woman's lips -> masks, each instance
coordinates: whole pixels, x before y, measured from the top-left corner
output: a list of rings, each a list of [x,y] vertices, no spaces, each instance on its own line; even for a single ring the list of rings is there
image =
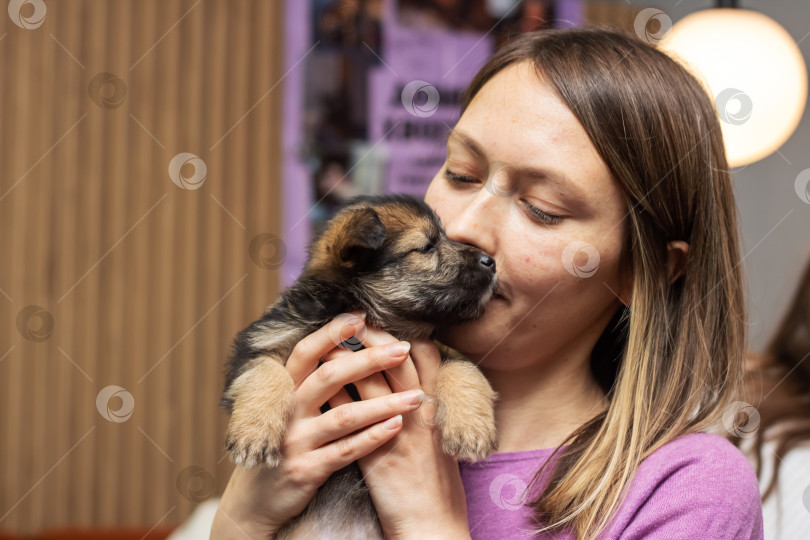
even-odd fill
[[[498,298],[502,300],[506,300],[505,290],[507,289],[508,285],[500,279],[498,279],[497,284],[492,298]]]
[[[490,301],[495,300],[499,300],[506,301],[506,297],[504,296],[500,290],[496,290],[496,292],[491,296]]]

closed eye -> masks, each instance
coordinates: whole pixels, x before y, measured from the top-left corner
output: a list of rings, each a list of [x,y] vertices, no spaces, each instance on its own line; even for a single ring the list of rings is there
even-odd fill
[[[437,241],[431,240],[426,243],[420,247],[411,249],[406,253],[418,253],[422,254],[431,253],[435,251],[437,247]]]
[[[529,218],[533,221],[547,225],[556,225],[562,221],[564,217],[547,213],[537,208],[525,201],[523,201],[524,210]],[[474,184],[480,182],[475,178],[464,175],[460,175],[445,168],[444,175],[450,182],[458,185],[465,184]]]
[[[470,184],[478,182],[475,178],[468,176],[458,174],[449,170],[450,169],[445,169],[444,176],[449,180],[456,183],[463,183]]]
[[[545,212],[524,201],[523,204],[530,218],[542,223],[549,225],[555,225],[561,222],[564,218],[561,216],[553,215]]]

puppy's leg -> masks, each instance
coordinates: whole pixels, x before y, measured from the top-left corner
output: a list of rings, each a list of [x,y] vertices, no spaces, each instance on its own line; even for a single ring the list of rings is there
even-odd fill
[[[494,416],[494,403],[498,396],[477,366],[465,359],[452,358],[441,364],[437,378],[436,389],[439,405],[437,416],[437,422],[442,434],[442,444],[444,452],[464,461],[474,462],[485,458],[497,448],[497,435]]]
[[[233,409],[226,437],[226,448],[230,453],[232,462],[249,468],[265,464],[275,468],[280,462],[282,441],[293,411],[294,401],[294,382],[281,362],[271,357],[266,356],[257,358],[251,361],[252,366],[234,380],[226,394],[233,399]]]

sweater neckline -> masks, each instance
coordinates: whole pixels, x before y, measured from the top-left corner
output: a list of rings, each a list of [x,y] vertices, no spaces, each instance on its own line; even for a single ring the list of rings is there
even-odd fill
[[[511,452],[501,452],[491,454],[485,459],[475,463],[459,462],[460,465],[468,467],[483,466],[494,463],[534,460],[549,457],[558,447],[552,447],[550,448],[537,449]],[[563,445],[558,448],[562,451],[570,445]],[[562,453],[558,451],[557,456]]]

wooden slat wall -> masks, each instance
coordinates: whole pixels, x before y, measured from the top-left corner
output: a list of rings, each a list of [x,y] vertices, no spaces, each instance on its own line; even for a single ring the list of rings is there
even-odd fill
[[[280,234],[280,102],[282,73],[282,0],[51,0],[40,28],[20,29],[4,12],[0,18],[0,363],[0,530],[26,533],[61,525],[170,525],[186,519],[198,499],[222,493],[232,470],[222,448],[227,417],[218,408],[223,366],[233,334],[257,317],[278,292],[279,275],[253,263],[247,248],[258,233]],[[196,153],[208,167],[204,184],[197,190],[180,189],[169,179],[169,161],[180,152]],[[122,387],[134,397],[133,415],[123,422],[107,421],[96,408],[97,394],[110,384]],[[114,73],[127,87],[122,105],[107,109],[94,103],[87,86],[101,72]],[[53,320],[53,327],[40,329],[42,317],[29,318],[27,328],[45,331],[46,338],[35,342],[20,332],[21,314],[29,304],[42,307]],[[124,401],[114,396],[109,409],[118,410]],[[24,17],[34,14],[31,5],[22,7]]]

